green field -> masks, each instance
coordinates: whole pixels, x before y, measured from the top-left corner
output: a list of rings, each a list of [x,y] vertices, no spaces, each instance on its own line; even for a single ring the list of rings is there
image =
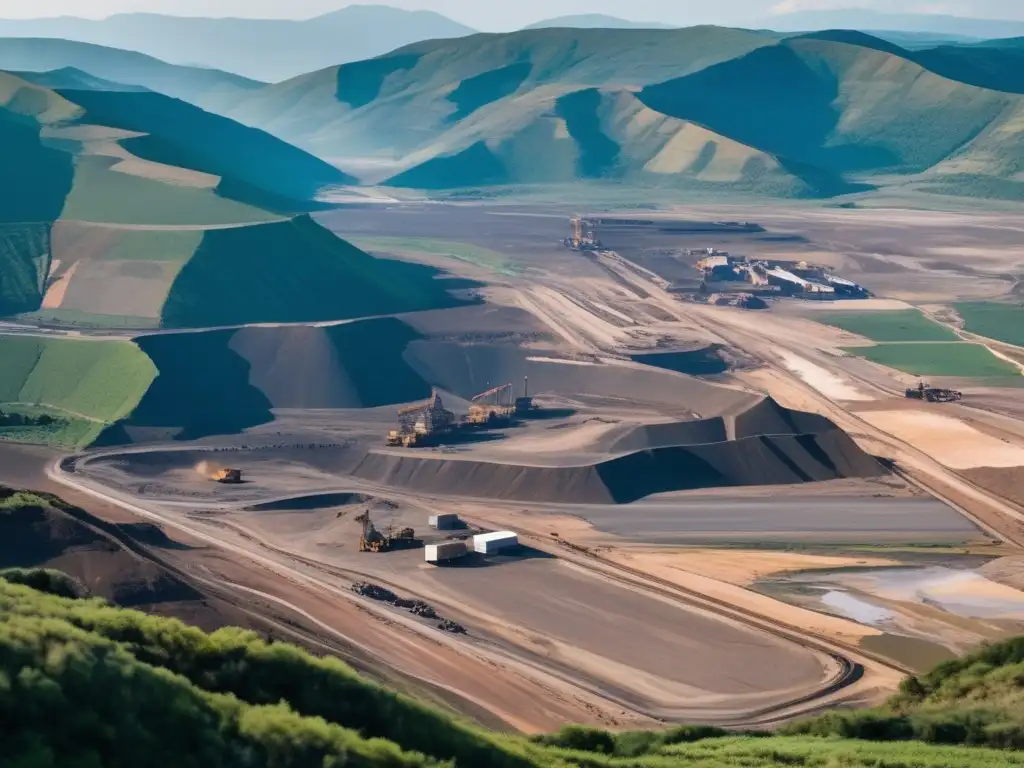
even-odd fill
[[[3,753],[12,765],[178,765],[274,767],[439,768],[456,766],[500,768],[757,768],[1006,768],[1024,765],[1024,720],[1019,679],[1024,672],[1024,637],[993,645],[902,682],[899,694],[874,710],[839,710],[782,727],[782,733],[729,734],[711,726],[679,726],[670,729],[620,733],[570,726],[556,733],[530,738],[485,730],[364,679],[336,658],[318,658],[283,642],[266,642],[254,632],[228,628],[209,634],[174,620],[122,609],[102,601],[77,598],[86,591],[82,583],[56,572],[21,568],[0,572],[0,712],[8,731]],[[0,488],[0,522],[66,505],[57,500]],[[39,744],[47,744],[47,761],[38,760]]]
[[[15,320],[33,324],[57,326],[67,326],[75,328],[136,329],[158,328],[160,322],[155,318],[140,317],[91,313],[77,310],[53,309],[43,309],[33,312],[23,313],[13,316]]]
[[[964,321],[966,331],[1009,344],[1024,347],[1024,304],[1010,304],[990,302],[955,303],[955,308]]]
[[[0,336],[0,358],[5,363],[0,369],[0,408],[7,410],[33,406],[57,412],[67,424],[60,428],[20,428],[29,432],[27,439],[42,437],[62,443],[95,438],[93,425],[111,424],[131,413],[155,377],[157,370],[150,360],[133,342],[91,341],[21,336]],[[7,439],[18,439],[17,427],[7,434]]]
[[[153,179],[112,170],[113,158],[94,156],[76,157],[74,182],[60,218],[68,220],[134,225],[170,226],[208,226],[255,223],[276,220],[281,217],[261,209],[219,196],[211,189],[170,184]]]
[[[523,273],[523,267],[509,259],[504,255],[495,251],[471,244],[453,241],[411,237],[407,238],[383,236],[356,236],[349,239],[353,244],[366,251],[388,253],[396,256],[422,254],[444,257],[466,262],[485,268],[502,275],[513,276]]]
[[[888,343],[867,347],[846,348],[846,352],[894,369],[921,376],[934,376],[992,378],[1021,376],[1021,371],[1015,366],[998,358],[982,345],[963,342],[910,343]]]
[[[894,311],[859,311],[840,313],[817,313],[811,316],[815,321],[863,336],[877,342],[956,341],[960,338],[951,330],[929,319],[917,309]]]
[[[0,426],[0,441],[53,446],[63,448],[79,448],[90,444],[99,436],[105,425],[99,422],[72,416],[59,409],[40,406],[3,405],[2,410],[6,413],[11,413],[34,417],[47,414],[56,420],[50,425]]]

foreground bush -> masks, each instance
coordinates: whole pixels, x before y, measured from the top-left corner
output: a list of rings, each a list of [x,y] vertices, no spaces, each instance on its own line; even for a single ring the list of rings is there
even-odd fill
[[[22,768],[189,766],[200,768],[306,768],[451,766],[461,768],[671,768],[690,766],[702,768],[798,766],[829,768],[1024,768],[1024,754],[977,747],[926,745],[920,741],[1015,746],[1021,732],[1011,703],[1019,701],[1024,640],[998,645],[909,681],[888,706],[874,711],[833,713],[790,727],[791,736],[731,735],[710,726],[683,726],[661,731],[616,733],[574,726],[532,740],[490,733],[451,718],[364,680],[335,659],[318,659],[284,643],[267,644],[251,633],[229,628],[209,635],[175,621],[117,608],[95,599],[66,599],[0,579],[0,765]],[[68,585],[50,572],[16,571],[9,577],[58,592]]]

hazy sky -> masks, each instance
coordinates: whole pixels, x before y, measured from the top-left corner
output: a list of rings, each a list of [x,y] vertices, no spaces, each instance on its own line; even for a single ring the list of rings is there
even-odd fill
[[[713,3],[706,0],[387,0],[381,3],[401,8],[434,10],[476,28],[491,31],[514,29],[543,18],[574,13],[604,13],[640,21],[654,20],[681,25],[707,23],[742,25],[778,12],[825,8],[871,8],[893,12],[927,12],[993,18],[1024,19],[1024,0],[717,0]],[[0,17],[26,18],[43,16],[70,15],[100,18],[114,13],[140,11],[202,16],[245,16],[305,19],[350,4],[344,0],[0,0]]]

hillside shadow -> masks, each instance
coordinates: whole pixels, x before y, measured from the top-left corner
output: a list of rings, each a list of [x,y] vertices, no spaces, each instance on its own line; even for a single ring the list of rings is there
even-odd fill
[[[422,57],[420,53],[398,54],[370,59],[344,64],[338,68],[337,77],[336,96],[338,100],[355,110],[375,100],[380,94],[386,79],[397,72],[413,69]]]
[[[762,47],[742,57],[725,62],[687,76],[644,88],[637,96],[647,107],[676,118],[692,121],[745,144],[782,157],[835,171],[861,170],[892,165],[896,158],[887,150],[862,144],[832,147],[826,145],[842,114],[833,106],[839,95],[839,84],[836,74],[826,66],[813,67],[787,44]]]
[[[617,165],[620,153],[620,146],[603,132],[598,111],[601,104],[601,94],[599,90],[592,88],[571,93],[558,99],[555,110],[556,115],[564,120],[568,132],[577,145],[579,153],[577,162],[579,175],[585,178],[601,178],[607,176]]]
[[[447,99],[456,105],[456,110],[448,118],[449,123],[455,123],[471,114],[482,107],[499,100],[515,92],[529,76],[532,69],[530,62],[522,61],[489,71],[461,81],[456,89],[449,94]]]

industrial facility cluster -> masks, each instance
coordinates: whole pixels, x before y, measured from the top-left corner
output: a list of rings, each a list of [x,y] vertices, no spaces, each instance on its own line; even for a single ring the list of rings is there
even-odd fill
[[[703,276],[702,291],[709,293],[724,293],[735,291],[758,294],[794,296],[801,295],[813,298],[827,299],[834,298],[866,298],[871,294],[859,284],[834,274],[826,267],[802,261],[798,262],[767,260],[750,261],[745,257],[710,248],[686,251],[688,256],[701,256],[696,266]]]
[[[523,395],[516,397],[511,383],[492,388],[472,398],[468,414],[460,417],[446,408],[439,393],[434,388],[430,397],[423,401],[398,409],[398,428],[390,431],[387,437],[387,445],[409,447],[435,445],[440,437],[449,436],[465,429],[503,426],[511,423],[515,418],[527,416],[534,408],[533,400],[528,391],[528,379],[524,378]]]

